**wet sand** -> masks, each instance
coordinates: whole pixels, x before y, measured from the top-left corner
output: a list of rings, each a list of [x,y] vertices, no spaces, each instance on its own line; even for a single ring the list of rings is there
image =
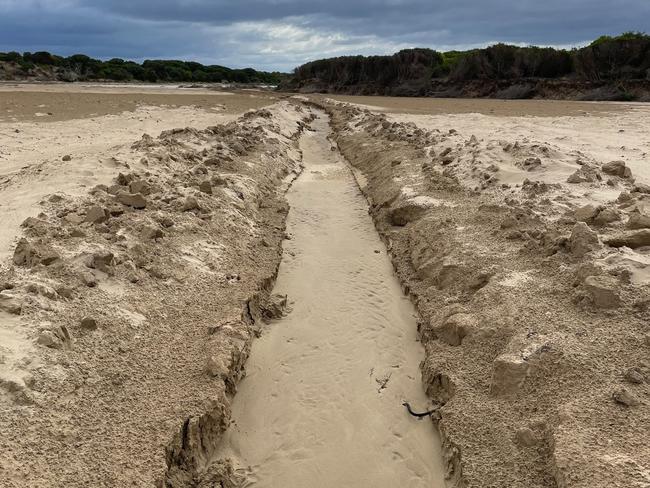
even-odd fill
[[[645,445],[648,418],[647,307],[639,308],[648,301],[647,240],[634,241],[649,233],[647,170],[647,106],[636,105],[627,110],[594,116],[500,117],[476,114],[420,115],[383,114],[333,102],[325,107],[332,118],[333,135],[344,156],[367,178],[364,193],[372,203],[372,216],[381,235],[391,243],[391,255],[399,276],[409,290],[421,316],[420,331],[427,357],[422,364],[423,381],[433,400],[443,404],[439,424],[449,482],[451,486],[565,487],[648,486],[649,452]],[[546,102],[527,102],[531,106],[545,107]]]
[[[291,207],[287,226],[292,238],[286,242],[275,293],[288,294],[294,310],[284,319],[274,322],[254,344],[246,368],[248,373],[233,401],[234,425],[227,434],[221,455],[236,457],[241,472],[253,486],[294,488],[303,487],[444,487],[444,478],[440,448],[433,422],[410,417],[401,403],[407,401],[424,411],[429,405],[421,384],[419,365],[424,351],[416,339],[416,314],[411,302],[403,295],[384,248],[367,213],[367,205],[338,153],[331,150],[326,119],[322,116],[312,125],[316,131],[305,134],[301,144],[306,168],[287,196]]]
[[[189,107],[206,110],[215,110],[220,113],[238,114],[247,110],[261,108],[277,101],[278,97],[270,92],[248,90],[234,92],[184,88],[168,85],[125,85],[31,84],[0,84],[0,122],[41,122],[64,121],[81,118],[96,117],[136,110],[140,106]]]

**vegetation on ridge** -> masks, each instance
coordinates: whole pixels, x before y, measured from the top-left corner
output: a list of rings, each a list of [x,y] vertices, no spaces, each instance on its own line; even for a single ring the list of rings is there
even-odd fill
[[[367,91],[382,94],[423,94],[437,79],[448,82],[465,83],[476,80],[569,79],[584,82],[609,82],[621,80],[650,80],[650,36],[643,33],[629,32],[616,37],[602,36],[587,46],[570,50],[531,46],[523,47],[500,43],[486,48],[442,53],[429,49],[408,49],[389,56],[347,56],[313,61],[296,68],[287,87],[300,88],[310,84],[317,86],[320,91],[345,91],[346,87],[365,86]]]
[[[276,85],[284,78],[283,73],[258,71],[251,68],[233,69],[216,65],[205,65],[195,62],[172,60],[146,60],[142,64],[117,58],[103,61],[80,54],[63,57],[46,52],[24,53],[13,52],[5,53],[0,52],[0,79],[52,77],[60,81],[82,81],[105,80],[126,82],[131,81],[162,82],[211,82],[252,83]]]

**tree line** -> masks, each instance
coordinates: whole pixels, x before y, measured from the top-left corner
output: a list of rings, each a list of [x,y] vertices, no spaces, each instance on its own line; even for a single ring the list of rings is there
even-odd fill
[[[82,81],[105,80],[125,82],[133,81],[154,82],[208,82],[251,83],[275,85],[281,82],[286,75],[278,72],[263,72],[251,68],[233,69],[217,65],[205,65],[195,62],[172,60],[147,60],[141,63],[116,58],[106,61],[98,60],[82,54],[77,54],[67,57],[58,56],[45,51],[20,53],[16,52],[0,53],[0,62],[10,63],[15,66],[18,75],[26,77],[34,76],[38,69],[53,73],[59,81]]]
[[[650,36],[636,32],[628,32],[616,37],[602,36],[587,46],[568,50],[530,46],[524,47],[500,43],[486,48],[463,51],[439,52],[429,49],[407,49],[390,56],[347,56],[313,61],[296,68],[287,86],[298,88],[309,83],[328,85],[332,88],[359,85],[369,85],[379,87],[392,87],[400,85],[426,86],[433,80],[442,79],[454,82],[466,82],[472,80],[515,80],[525,78],[557,79],[568,78],[589,82],[624,80],[650,80]]]

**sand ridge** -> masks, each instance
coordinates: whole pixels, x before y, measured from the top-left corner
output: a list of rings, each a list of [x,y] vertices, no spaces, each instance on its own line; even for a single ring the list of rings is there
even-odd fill
[[[419,486],[429,482],[437,426],[442,442],[442,465],[448,486],[576,487],[649,486],[650,456],[646,443],[648,424],[650,237],[647,172],[647,109],[635,105],[528,102],[407,100],[353,96],[354,106],[316,96],[280,101],[262,93],[180,95],[177,87],[81,87],[38,85],[0,88],[0,105],[23,90],[24,112],[0,123],[0,205],[5,253],[0,262],[0,446],[0,479],[7,487],[94,486],[240,487],[254,483],[273,486],[273,476],[302,475],[328,486],[380,476],[375,485],[393,476]],[[340,162],[346,157],[400,281],[419,314],[399,298],[384,252],[366,217],[366,206]],[[344,470],[334,467],[339,445],[353,445],[355,428],[364,432],[367,446],[353,448]],[[410,417],[401,404],[404,399],[421,409],[437,407],[431,422]],[[241,383],[255,336],[262,354],[250,361],[251,381]],[[312,99],[323,106],[332,121],[331,137],[324,118],[314,120]],[[282,392],[255,382],[269,374],[282,382]],[[359,334],[351,334],[339,312],[364,325]],[[60,121],[48,115],[47,96],[61,106]],[[262,440],[253,433],[257,416],[274,417],[260,426]],[[414,332],[424,348],[421,386],[416,364],[422,353]],[[318,331],[302,327],[314,310]],[[291,214],[284,194],[302,171],[290,198]],[[331,346],[329,352],[304,346],[318,341]],[[193,96],[207,97],[205,106],[189,104]],[[283,413],[282,399],[296,403]],[[105,114],[92,108],[107,103]],[[158,99],[144,104],[146,93]]]
[[[278,266],[286,212],[283,181],[299,168],[300,155],[296,141],[310,115],[303,109],[283,102],[268,110],[253,111],[230,123],[201,129],[180,128],[134,141],[109,185],[98,184],[82,195],[54,193],[43,202],[40,215],[27,218],[22,227],[22,237],[0,270],[0,328],[3,338],[0,368],[1,447],[0,476],[4,486],[151,486],[162,481],[167,486],[190,486],[202,479],[207,483],[218,475],[206,472],[205,460],[217,439],[192,425],[210,423],[215,429],[228,423],[229,396],[234,391]],[[203,450],[193,451],[195,435]]]
[[[429,397],[443,405],[439,424],[449,483],[453,486],[589,487],[600,486],[648,486],[650,454],[644,439],[650,420],[648,413],[648,282],[633,279],[633,268],[618,258],[631,252],[645,253],[644,207],[647,185],[635,182],[627,162],[602,161],[585,154],[582,161],[573,160],[571,173],[563,182],[551,183],[536,180],[541,168],[565,156],[548,141],[503,140],[501,166],[487,160],[488,142],[449,124],[453,117],[439,119],[436,128],[425,128],[337,101],[323,104],[332,116],[336,141],[346,157],[365,178],[361,186],[371,203],[373,219],[391,252],[397,272],[421,314],[420,333],[427,352],[422,369]],[[504,166],[515,163],[529,175],[521,182],[505,185],[500,181]],[[588,196],[606,193],[600,205],[581,205],[566,196]]]

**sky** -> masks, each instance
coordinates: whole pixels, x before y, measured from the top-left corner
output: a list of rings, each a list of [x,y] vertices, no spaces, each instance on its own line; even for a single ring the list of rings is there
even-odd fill
[[[288,71],[310,60],[328,57],[357,54],[391,54],[401,49],[413,47],[427,47],[439,50],[464,49],[484,46],[498,42],[566,47],[581,46],[603,34],[614,35],[630,30],[650,32],[650,0],[238,0],[0,0],[0,51],[46,51],[65,56],[81,52],[104,60],[116,57],[138,61],[146,59],[183,59],[238,68],[251,67],[258,69]]]

